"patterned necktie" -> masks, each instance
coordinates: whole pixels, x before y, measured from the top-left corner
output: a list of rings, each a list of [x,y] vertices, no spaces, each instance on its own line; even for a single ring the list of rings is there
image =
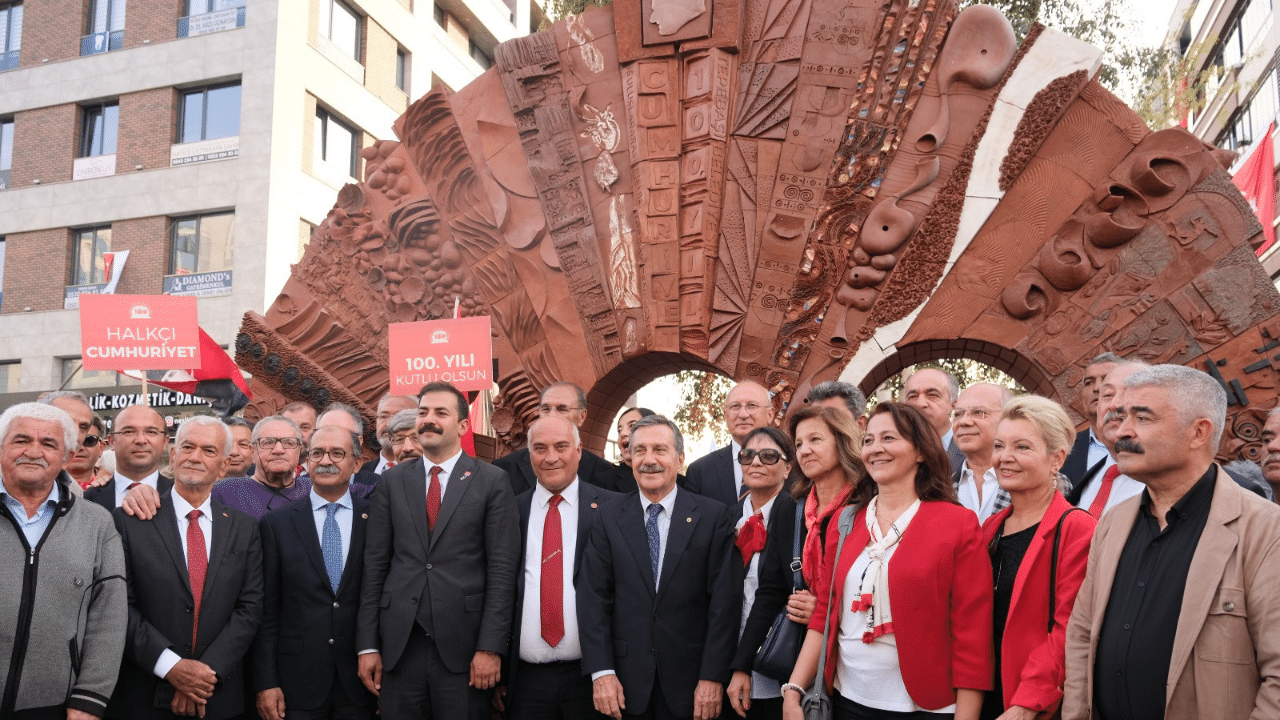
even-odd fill
[[[427,517],[429,528],[433,530],[437,520],[441,504],[441,491],[439,478],[442,468],[439,466],[433,466],[430,471],[430,482],[427,496],[426,505]]]
[[[540,582],[540,611],[541,637],[552,647],[556,647],[565,635],[563,611],[563,577],[564,571],[561,518],[557,505],[564,499],[559,495],[553,495],[550,500],[545,520],[542,541],[542,560]]]
[[[1118,465],[1112,465],[1105,473],[1096,496],[1087,511],[1098,520],[1106,506],[1107,501],[1112,490],[1114,482],[1120,473]]]
[[[196,651],[196,642],[208,561],[204,534],[198,522],[201,512],[197,509],[193,509],[186,516],[188,520],[187,538],[187,555],[190,583],[194,604],[194,615],[193,619],[191,652],[194,658]]]
[[[651,566],[656,588],[658,583],[661,543],[658,525],[658,517],[662,510],[662,506],[654,502],[648,507],[646,524],[645,524],[648,541]]]
[[[327,513],[323,526],[321,542],[321,548],[325,566],[333,592],[337,594],[338,588],[343,570],[341,531],[336,520],[335,515],[340,506],[336,503],[330,503],[325,506]]]

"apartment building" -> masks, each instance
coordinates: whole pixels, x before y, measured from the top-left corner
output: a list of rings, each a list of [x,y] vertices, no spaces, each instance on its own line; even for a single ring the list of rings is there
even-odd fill
[[[230,346],[245,310],[263,311],[279,292],[314,227],[324,219],[342,185],[362,176],[360,149],[393,136],[392,124],[411,102],[439,82],[456,90],[490,66],[494,45],[537,29],[545,17],[536,0],[210,0],[0,0],[0,407],[40,391],[63,387],[105,391],[130,382],[112,372],[86,373],[79,369],[78,295],[107,290],[132,294],[172,293],[198,296],[201,326],[218,342]]]
[[[1266,135],[1268,127],[1280,116],[1280,76],[1277,72],[1277,60],[1280,56],[1280,30],[1275,23],[1272,0],[1180,0],[1171,18],[1168,42],[1184,55],[1204,51],[1197,69],[1205,72],[1206,82],[1200,92],[1204,104],[1187,117],[1187,129],[1208,143],[1239,152],[1236,167],[1262,142],[1276,142]],[[1278,242],[1260,258],[1273,279],[1280,280],[1280,246]]]

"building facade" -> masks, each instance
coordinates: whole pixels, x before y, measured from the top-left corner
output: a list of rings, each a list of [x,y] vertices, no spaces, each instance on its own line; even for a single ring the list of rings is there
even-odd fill
[[[534,0],[171,0],[0,0],[0,394],[12,396],[64,387],[91,389],[130,383],[114,372],[80,373],[78,295],[85,292],[197,295],[201,326],[224,347],[232,343],[244,311],[263,310],[275,298],[316,225],[324,219],[342,185],[362,176],[361,148],[394,136],[391,125],[409,104],[437,83],[457,89],[490,66],[494,45],[537,29],[545,13]]]

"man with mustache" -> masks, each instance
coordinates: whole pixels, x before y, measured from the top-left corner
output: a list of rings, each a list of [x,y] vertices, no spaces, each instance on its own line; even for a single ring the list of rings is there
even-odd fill
[[[1110,453],[1101,440],[1101,424],[1097,408],[1100,398],[1101,385],[1108,373],[1117,365],[1123,363],[1124,359],[1110,352],[1104,352],[1092,358],[1084,370],[1080,384],[1079,399],[1089,426],[1078,433],[1061,471],[1070,481],[1073,487],[1086,478],[1100,477]]]
[[[1066,493],[1066,500],[1076,506],[1086,509],[1096,518],[1101,518],[1104,513],[1121,502],[1142,492],[1143,484],[1121,472],[1116,460],[1117,431],[1123,418],[1122,414],[1124,383],[1127,378],[1150,366],[1142,361],[1124,361],[1112,365],[1111,369],[1099,383],[1096,426],[1099,430],[1098,437],[1105,447],[1108,453],[1098,470],[1087,474]]]
[[[0,656],[7,661],[0,701],[0,716],[84,720],[102,717],[116,683],[128,620],[121,541],[109,514],[97,505],[74,496],[69,489],[72,482],[62,468],[76,446],[77,425],[65,411],[51,405],[24,402],[0,414],[0,578]]]
[[[1280,508],[1242,489],[1214,462],[1225,423],[1227,396],[1221,384],[1201,371],[1179,365],[1161,365],[1137,371],[1124,381],[1114,446],[1120,470],[1143,484],[1143,493],[1112,508],[1097,525],[1084,581],[1077,596],[1066,635],[1066,681],[1062,708],[1064,720],[1208,720],[1275,717],[1280,697]]]
[[[306,464],[312,483],[309,496],[265,515],[258,524],[262,538],[265,594],[263,622],[253,648],[253,680],[259,717],[269,720],[296,718],[316,720],[366,720],[374,716],[374,699],[358,678],[355,636],[369,503],[350,491],[350,481],[359,462],[359,435],[349,430],[321,423],[312,434]]]
[[[626,408],[619,416],[617,423],[618,444],[620,460],[614,467],[614,491],[625,494],[637,488],[634,472],[631,466],[630,439],[631,428],[642,418],[656,414],[653,410],[642,407]]]
[[[1280,407],[1272,409],[1268,414],[1262,433],[1262,439],[1267,453],[1263,460],[1262,465],[1263,474],[1266,481],[1272,488],[1272,494],[1276,502],[1280,502]]]
[[[449,383],[436,382],[425,385],[419,393],[418,432],[424,455],[384,472],[372,496],[366,541],[365,567],[356,635],[360,679],[378,697],[382,717],[404,720],[468,718],[478,720],[488,718],[490,690],[497,684],[510,637],[520,542],[516,504],[506,472],[462,453],[461,438],[468,425],[468,404],[464,395]]]
[[[391,467],[400,462],[395,455],[395,451],[384,438],[388,435],[387,426],[391,419],[400,413],[411,410],[416,417],[417,399],[414,395],[393,395],[389,392],[380,399],[376,409],[375,422],[376,437],[381,447],[378,457],[366,463],[360,468],[362,472],[372,472],[380,475]]]
[[[385,422],[379,440],[384,450],[389,450],[391,454],[391,466],[422,456],[422,448],[417,435],[417,408],[398,412]]]

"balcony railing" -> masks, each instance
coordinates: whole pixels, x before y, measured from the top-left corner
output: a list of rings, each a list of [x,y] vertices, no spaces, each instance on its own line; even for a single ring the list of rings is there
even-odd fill
[[[117,30],[90,34],[82,37],[80,51],[81,57],[111,51],[120,50],[123,46],[124,30]]]
[[[177,34],[178,38],[192,37],[200,35],[243,27],[245,23],[246,9],[242,6],[179,18]]]
[[[9,188],[11,174],[11,170],[5,169],[0,171],[0,190],[5,190]]]
[[[11,51],[0,54],[0,71],[5,71],[15,69],[19,66],[19,59],[20,51],[15,49]]]

